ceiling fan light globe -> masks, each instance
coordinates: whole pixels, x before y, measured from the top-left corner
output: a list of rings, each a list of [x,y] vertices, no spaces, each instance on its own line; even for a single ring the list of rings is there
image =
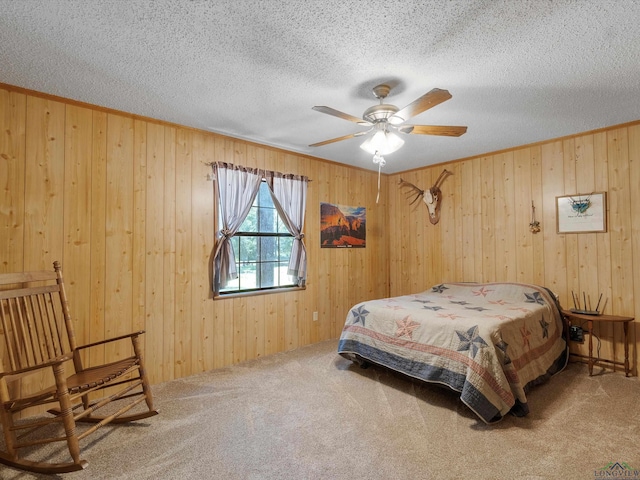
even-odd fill
[[[403,146],[404,140],[392,132],[379,130],[374,135],[363,142],[359,147],[373,155],[377,154],[383,156],[395,152]]]

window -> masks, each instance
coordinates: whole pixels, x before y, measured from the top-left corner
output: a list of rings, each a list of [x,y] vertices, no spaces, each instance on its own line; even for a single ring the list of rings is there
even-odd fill
[[[214,295],[293,287],[304,288],[306,280],[306,251],[303,228],[308,177],[238,166],[221,162],[211,163],[215,180],[218,209],[218,226],[213,254],[212,287]]]
[[[235,264],[238,277],[230,281],[219,290],[221,295],[235,293],[297,286],[297,279],[287,274],[294,238],[287,229],[279,215],[274,205],[267,183],[263,180],[260,185],[259,190],[247,216],[238,230],[230,240],[235,256]]]

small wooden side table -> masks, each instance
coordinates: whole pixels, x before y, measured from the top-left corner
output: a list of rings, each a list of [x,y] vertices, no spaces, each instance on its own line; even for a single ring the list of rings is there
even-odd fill
[[[583,358],[587,358],[590,377],[593,373],[593,367],[595,363],[604,362],[614,365],[614,370],[616,365],[623,366],[627,378],[630,374],[628,335],[629,323],[634,320],[634,317],[619,316],[611,315],[590,315],[573,312],[569,310],[561,310],[568,324],[568,328],[570,328],[572,320],[576,320],[587,324],[587,331],[589,335],[589,354],[586,356],[579,354],[571,354]],[[596,362],[593,356],[593,321],[602,322],[618,322],[623,324],[624,338],[624,362],[599,358]]]

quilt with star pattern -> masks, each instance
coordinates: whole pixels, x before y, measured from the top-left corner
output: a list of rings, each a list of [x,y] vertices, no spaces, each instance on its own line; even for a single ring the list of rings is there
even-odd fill
[[[555,296],[542,286],[515,283],[445,283],[419,294],[367,301],[353,306],[349,312],[339,340],[338,353],[356,362],[369,361],[424,381],[443,384],[460,393],[461,400],[484,422],[493,423],[503,418],[508,412],[521,417],[529,412],[526,396],[532,386],[546,380],[563,369],[567,362],[567,346],[563,333],[563,321]]]

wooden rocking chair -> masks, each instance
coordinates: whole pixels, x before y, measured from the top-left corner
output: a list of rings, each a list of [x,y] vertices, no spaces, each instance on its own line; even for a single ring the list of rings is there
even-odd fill
[[[4,337],[4,348],[0,341],[0,353],[3,368],[0,374],[0,415],[6,451],[0,451],[0,463],[17,468],[40,473],[63,473],[84,469],[88,463],[80,458],[79,441],[107,423],[120,423],[143,419],[158,414],[153,406],[152,395],[143,365],[139,338],[143,331],[82,346],[77,346],[65,291],[60,263],[55,261],[54,270],[7,274],[0,274],[0,335]],[[133,355],[108,364],[83,368],[80,354],[82,350],[103,344],[130,339]],[[38,453],[38,446],[53,442],[66,442],[72,462],[54,463],[29,460],[22,452]],[[17,380],[24,380],[28,375],[49,370],[50,387],[35,393],[23,393]],[[53,416],[22,418],[28,415],[26,409],[54,403],[49,411]],[[89,422],[94,424],[81,432],[76,432],[76,422]],[[95,411],[109,404],[113,405],[104,416],[95,415]],[[147,407],[140,413],[131,409],[144,401]],[[48,436],[34,435],[35,430],[46,431]]]

